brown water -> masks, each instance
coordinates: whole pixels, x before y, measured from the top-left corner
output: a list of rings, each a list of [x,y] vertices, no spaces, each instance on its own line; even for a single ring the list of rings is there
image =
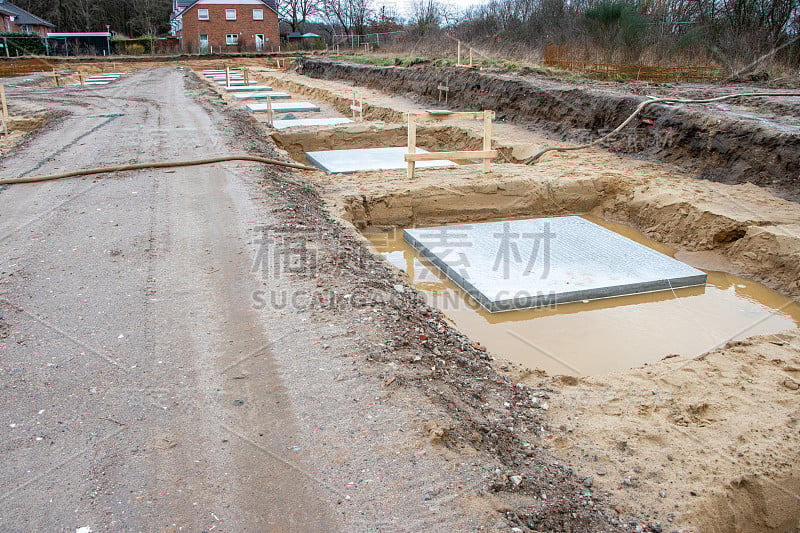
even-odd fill
[[[706,271],[708,278],[706,286],[560,305],[554,308],[520,310],[501,313],[489,313],[402,240],[402,230],[366,234],[378,252],[394,265],[406,272],[413,285],[422,292],[429,304],[439,309],[463,332],[486,347],[493,354],[531,368],[542,369],[551,374],[598,375],[651,363],[671,354],[696,357],[732,341],[756,335],[772,334],[800,326],[800,304],[762,285],[724,272]],[[631,228],[590,217],[584,217],[667,255],[674,255],[674,249],[650,240]]]

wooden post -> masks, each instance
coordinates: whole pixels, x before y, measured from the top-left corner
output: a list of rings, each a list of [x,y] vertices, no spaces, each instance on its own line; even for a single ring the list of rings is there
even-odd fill
[[[413,155],[416,151],[416,125],[415,116],[411,113],[409,113],[408,118],[408,153]],[[408,166],[407,175],[408,179],[413,179],[415,171],[415,161],[408,161]]]
[[[7,124],[8,116],[7,103],[5,93],[4,86],[0,84],[0,99],[2,103],[2,114],[0,114],[2,121],[3,132],[5,136],[8,136],[8,131]]]
[[[457,41],[457,65],[460,65],[461,53],[461,42],[459,41]]]
[[[84,80],[82,71],[79,70],[78,72],[79,80],[81,87],[84,87]]]
[[[494,112],[490,110],[484,110],[484,128],[483,151],[491,151],[492,123]],[[486,173],[490,172],[490,159],[483,159],[483,172]]]
[[[53,69],[53,73],[54,85],[55,87],[59,87],[58,76],[56,71],[54,67]]]
[[[270,127],[274,127],[274,113],[272,108],[271,97],[267,96],[267,102],[268,124]]]
[[[8,114],[7,101],[5,93],[4,86],[0,83],[0,103],[2,107],[2,115],[4,120],[8,120],[9,115]]]
[[[249,86],[249,69],[245,67],[241,70],[243,71],[244,82],[245,86]]]
[[[226,87],[230,87],[230,68],[226,65],[225,69],[226,79]]]
[[[469,66],[472,67],[473,65],[473,49],[474,48],[470,47],[469,52]]]

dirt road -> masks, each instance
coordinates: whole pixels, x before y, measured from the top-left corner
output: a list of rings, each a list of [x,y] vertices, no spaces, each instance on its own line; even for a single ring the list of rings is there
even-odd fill
[[[303,453],[290,451],[300,440],[289,395],[275,366],[271,333],[250,303],[250,293],[258,286],[247,241],[248,232],[264,217],[263,195],[256,187],[257,166],[233,165],[182,169],[169,173],[145,172],[11,188],[0,193],[2,249],[3,456],[1,529],[8,530],[72,530],[85,525],[97,530],[154,530],[174,524],[193,530],[208,530],[219,522],[228,530],[263,530],[269,523],[336,530],[337,518],[330,493],[315,479]],[[163,159],[196,158],[225,151],[226,135],[186,92],[182,73],[172,69],[139,73],[118,84],[76,95],[76,90],[42,91],[33,99],[73,114],[7,159],[4,175]]]
[[[0,191],[0,449],[5,467],[0,474],[0,527],[3,531],[220,530],[230,531],[495,530],[517,526],[571,530],[617,530],[629,517],[609,516],[601,495],[585,490],[576,473],[531,445],[545,429],[529,389],[495,373],[479,352],[383,265],[325,215],[321,200],[296,175],[251,164],[229,164],[212,167],[138,172],[10,187]],[[67,114],[4,158],[3,177],[154,160],[189,159],[236,151],[276,155],[243,113],[229,110],[190,73],[178,69],[141,70],[100,89],[9,89],[10,101],[32,102]],[[389,302],[372,300],[375,294],[394,297]]]

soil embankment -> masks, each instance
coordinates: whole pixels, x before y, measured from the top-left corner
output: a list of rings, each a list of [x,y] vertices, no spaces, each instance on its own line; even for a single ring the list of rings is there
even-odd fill
[[[413,93],[417,98],[437,100],[439,83],[446,82],[450,89],[448,107],[458,109],[494,109],[498,120],[532,124],[543,129],[554,139],[581,142],[592,140],[609,131],[626,119],[647,94],[664,95],[687,92],[685,86],[673,92],[669,86],[636,85],[629,90],[624,86],[593,82],[592,86],[558,81],[540,76],[512,76],[461,68],[440,68],[423,65],[408,67],[380,67],[301,57],[298,61],[301,72],[310,77],[350,81],[356,84],[396,94]],[[776,102],[797,112],[797,98],[776,98],[766,103],[762,98],[748,98],[731,104],[700,108],[654,105],[647,109],[645,115],[608,147],[618,152],[686,166],[698,177],[730,184],[749,182],[772,189],[785,198],[800,200],[800,123],[772,114]],[[719,96],[719,88],[710,86],[691,86],[690,97]],[[754,92],[752,87],[736,87],[724,92]]]

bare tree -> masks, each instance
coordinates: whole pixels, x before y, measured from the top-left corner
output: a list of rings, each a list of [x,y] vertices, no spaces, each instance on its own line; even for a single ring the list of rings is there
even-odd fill
[[[369,5],[369,0],[323,0],[323,13],[332,25],[341,27],[344,33],[350,35],[364,35],[367,18],[371,11]]]
[[[282,0],[279,5],[279,12],[282,20],[291,26],[292,32],[299,31],[305,32],[306,28],[306,24],[309,18],[320,13],[322,5],[322,0]]]

